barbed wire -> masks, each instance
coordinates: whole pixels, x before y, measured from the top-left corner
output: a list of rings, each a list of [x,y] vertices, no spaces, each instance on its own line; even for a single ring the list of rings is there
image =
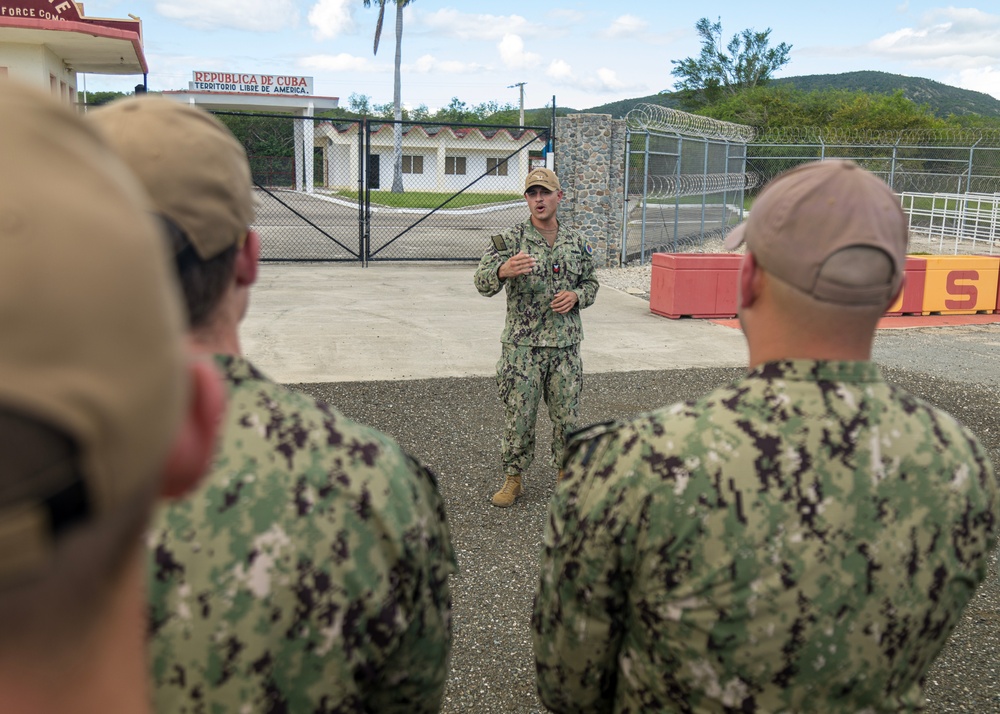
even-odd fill
[[[756,136],[754,144],[798,144],[890,146],[901,145],[909,147],[949,146],[969,147],[973,146],[992,147],[1000,146],[1000,130],[959,128],[880,131],[849,128],[814,127],[782,127],[772,128]]]
[[[752,172],[743,174],[706,174],[658,175],[651,174],[646,176],[646,198],[658,199],[707,194],[734,193],[755,188],[763,184],[766,177],[759,173]],[[641,183],[639,187],[630,190],[631,195],[642,194]]]
[[[971,146],[1000,147],[1000,129],[961,128],[894,130],[888,131],[810,126],[804,127],[777,127],[762,131],[751,126],[718,120],[648,103],[640,103],[628,112],[625,118],[628,127],[635,130],[671,133],[743,143],[768,144],[833,144],[887,146],[897,145],[916,146]]]
[[[742,143],[748,143],[754,140],[757,131],[752,127],[718,120],[707,117],[696,115],[657,105],[641,103],[628,112],[625,118],[628,127],[633,130],[672,133]]]

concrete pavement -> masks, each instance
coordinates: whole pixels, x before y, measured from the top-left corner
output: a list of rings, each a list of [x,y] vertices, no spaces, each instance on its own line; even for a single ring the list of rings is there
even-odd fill
[[[241,332],[244,353],[264,372],[280,383],[394,380],[493,375],[500,352],[499,338],[506,310],[504,292],[488,299],[479,295],[472,283],[475,264],[387,263],[362,268],[356,264],[263,264]],[[583,358],[586,373],[746,365],[746,347],[740,331],[701,320],[671,320],[650,314],[647,301],[603,285],[594,304],[583,312],[584,331]]]

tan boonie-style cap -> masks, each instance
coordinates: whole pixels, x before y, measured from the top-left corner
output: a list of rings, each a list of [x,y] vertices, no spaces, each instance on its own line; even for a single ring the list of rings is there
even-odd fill
[[[530,171],[525,181],[525,191],[534,186],[540,186],[550,191],[556,192],[561,190],[560,182],[556,174],[551,170],[544,167],[540,167]]]
[[[820,301],[849,305],[887,305],[899,289],[903,276],[908,238],[908,225],[897,195],[880,179],[851,161],[828,160],[804,164],[781,174],[767,185],[753,206],[748,219],[734,229],[725,240],[725,248],[732,250],[744,243],[760,265],[769,273]],[[889,266],[872,259],[871,251],[848,249],[865,248],[881,251],[890,261]]]
[[[49,564],[57,534],[110,513],[158,479],[188,399],[181,302],[161,226],[142,187],[92,127],[71,110],[46,95],[8,80],[0,82],[0,409],[7,427],[0,431],[0,588],[31,578]],[[32,447],[21,438],[20,421],[67,436],[74,446],[63,454],[29,453]]]
[[[255,216],[251,171],[244,148],[224,125],[204,110],[159,96],[141,95],[118,100],[88,112],[87,119],[96,125],[146,187],[158,211],[182,230],[202,261],[211,259],[233,245],[241,245]]]

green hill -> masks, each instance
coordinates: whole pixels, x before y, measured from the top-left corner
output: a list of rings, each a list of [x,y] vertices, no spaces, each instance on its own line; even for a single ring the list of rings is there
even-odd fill
[[[924,78],[909,77],[876,71],[861,71],[838,74],[786,77],[772,80],[771,84],[778,86],[790,86],[806,92],[829,90],[859,91],[876,94],[889,94],[901,89],[905,97],[918,104],[927,104],[933,113],[942,118],[952,114],[958,115],[975,114],[989,117],[1000,118],[1000,100],[984,93],[962,89]],[[610,114],[617,118],[622,118],[637,104],[648,103],[677,108],[678,103],[673,92],[659,94],[609,103],[578,111],[589,113]]]
[[[1000,100],[984,93],[958,88],[932,80],[874,71],[859,71],[832,75],[809,75],[774,79],[771,83],[776,86],[792,86],[799,90],[808,91],[834,89],[872,93],[887,94],[902,90],[905,97],[920,105],[927,104],[935,115],[944,118],[951,114],[959,115],[972,114],[1000,118]]]

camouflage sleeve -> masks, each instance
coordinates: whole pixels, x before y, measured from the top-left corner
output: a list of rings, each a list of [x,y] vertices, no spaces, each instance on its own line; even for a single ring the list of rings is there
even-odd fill
[[[515,251],[509,231],[491,238],[491,245],[482,258],[474,276],[474,284],[481,295],[491,297],[501,291],[504,286],[504,281],[499,278],[498,271],[501,266]],[[506,247],[501,251],[500,246]]]
[[[457,570],[444,509],[433,474],[405,454],[389,436],[348,420],[334,410],[301,395],[247,378],[229,400],[228,424],[211,474],[195,494],[160,511],[152,529],[149,588],[152,677],[157,711],[190,711],[195,700],[207,711],[265,710],[282,706],[289,711],[437,712],[442,700],[451,640],[449,575]]]
[[[639,488],[627,478],[609,480],[607,475],[632,469],[632,457],[621,445],[630,441],[627,430],[604,426],[580,433],[570,444],[565,476],[551,502],[541,562],[541,574],[532,617],[538,688],[542,701],[554,712],[612,712],[619,656],[628,613],[627,593],[634,565],[636,542],[646,505]]]
[[[586,308],[594,303],[599,287],[599,283],[596,277],[595,269],[591,252],[589,245],[581,241],[582,254],[581,263],[583,268],[578,286],[574,290],[578,296],[578,305],[580,309]]]
[[[408,493],[401,490],[394,493],[396,505],[405,505],[399,518],[417,515],[416,520],[410,520],[403,536],[406,551],[413,554],[388,564],[389,579],[409,582],[412,586],[406,601],[400,602],[395,624],[381,616],[387,614],[384,608],[368,623],[369,635],[376,641],[380,638],[379,630],[383,628],[386,636],[398,627],[402,629],[396,648],[379,666],[380,680],[372,683],[366,702],[366,711],[430,714],[439,711],[443,697],[451,642],[450,610],[451,604],[448,576],[456,572],[457,568],[446,520],[443,500],[439,495],[433,474],[414,459],[406,457],[410,478],[407,482]],[[386,519],[394,519],[391,506],[386,512]],[[420,504],[419,515],[414,513],[415,504]],[[414,565],[424,560],[424,568]]]

